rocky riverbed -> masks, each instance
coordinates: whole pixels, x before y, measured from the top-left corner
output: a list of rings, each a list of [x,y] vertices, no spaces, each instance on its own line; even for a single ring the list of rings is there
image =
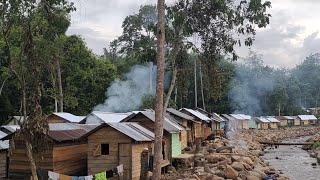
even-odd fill
[[[213,140],[203,142],[201,148],[200,146],[197,150],[185,152],[190,154],[193,158],[183,158],[176,161],[177,168],[170,168],[168,172],[161,179],[176,180],[190,180],[218,180],[223,179],[244,180],[275,179],[282,180],[289,179],[280,171],[271,166],[262,158],[266,146],[259,143],[260,142],[278,142],[287,139],[313,135],[320,132],[320,127],[298,127],[296,128],[291,128],[275,130],[250,130],[237,133],[228,139],[222,138],[216,138]]]

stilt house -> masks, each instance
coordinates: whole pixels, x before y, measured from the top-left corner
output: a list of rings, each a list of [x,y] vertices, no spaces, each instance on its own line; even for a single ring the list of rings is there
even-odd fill
[[[185,138],[181,138],[182,143],[182,147],[183,149],[188,146],[190,146],[194,144],[197,137],[196,129],[198,128],[199,130],[201,127],[201,123],[195,120],[193,117],[181,112],[177,110],[172,108],[168,108],[167,110],[167,114],[168,114],[174,118],[179,125],[183,126],[186,130],[187,136],[186,141],[185,143]]]
[[[122,164],[124,168],[124,173],[122,179],[135,180],[144,179],[145,175],[150,168],[152,162],[150,160],[153,150],[154,133],[141,126],[138,123],[126,122],[124,123],[103,123],[82,137],[83,138],[87,139],[88,143],[87,149],[88,169],[88,174],[94,174],[106,171],[107,170],[111,170]],[[110,179],[116,179],[115,177]]]
[[[44,152],[37,155],[35,160],[39,168],[44,170],[53,171],[61,174],[70,175],[75,175],[79,176],[82,175],[86,175],[87,171],[87,142],[80,137],[87,133],[95,127],[95,126],[82,125],[70,123],[56,123],[54,124],[49,124],[49,128],[50,128],[48,137],[50,141],[48,143],[48,149]],[[9,158],[8,175],[10,179],[27,179],[31,176],[30,163],[27,157],[25,144],[21,137],[14,135],[17,133],[13,133],[13,134],[6,136],[5,139],[10,139],[10,141],[14,141],[14,143],[10,143],[9,152],[10,150]]]
[[[201,123],[201,127],[200,138],[204,140],[205,139],[212,134],[212,119],[208,117],[208,116],[202,113],[197,110],[190,109],[186,108],[184,108],[180,110],[180,111],[189,115],[195,118],[195,120]],[[199,134],[197,131],[196,134]],[[195,130],[198,131],[198,129]]]
[[[186,141],[187,137],[181,137],[182,133],[180,133],[186,130],[183,127],[176,123],[165,117],[163,126],[164,130],[163,135],[163,151],[164,149],[163,156],[165,161],[167,161],[167,165],[169,165],[173,157],[179,156],[181,154],[182,146],[182,141],[185,141]],[[123,120],[121,121],[124,122],[136,122],[140,125],[144,127],[154,133],[155,131],[155,112],[150,110],[146,111],[141,111],[129,116]],[[180,139],[185,138],[185,140]]]

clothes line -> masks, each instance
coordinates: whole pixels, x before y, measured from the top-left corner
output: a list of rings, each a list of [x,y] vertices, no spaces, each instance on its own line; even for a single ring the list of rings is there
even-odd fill
[[[109,178],[117,176],[123,176],[123,164],[122,164],[111,170],[107,170],[93,175],[83,176],[70,176],[54,172],[50,171],[40,170],[38,171],[38,175],[40,180],[48,180],[46,179],[53,180],[106,180]]]

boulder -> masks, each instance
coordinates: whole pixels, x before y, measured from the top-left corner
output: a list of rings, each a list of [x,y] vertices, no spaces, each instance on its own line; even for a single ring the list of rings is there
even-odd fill
[[[231,166],[233,166],[231,167],[238,171],[243,171],[245,168],[243,164],[239,162],[233,162]]]
[[[246,180],[260,180],[260,178],[255,176],[249,175],[247,175],[246,178]]]
[[[253,165],[254,164],[251,158],[249,157],[242,157],[240,161],[241,161],[249,165]]]
[[[226,168],[225,172],[225,176],[227,179],[231,179],[236,180],[238,176],[238,172],[233,168],[231,166],[227,165]]]
[[[238,161],[239,161],[241,157],[236,155],[232,155],[231,158],[231,159],[233,162]]]
[[[217,154],[218,153],[231,153],[232,151],[232,147],[227,146],[223,146],[216,149]]]
[[[211,154],[213,155],[207,155],[206,157],[206,161],[207,159],[208,163],[213,163],[213,164],[217,163],[221,161],[223,161],[227,158],[226,157],[219,155],[215,155]]]
[[[225,179],[216,175],[213,175],[208,177],[207,176],[206,180],[223,180]]]

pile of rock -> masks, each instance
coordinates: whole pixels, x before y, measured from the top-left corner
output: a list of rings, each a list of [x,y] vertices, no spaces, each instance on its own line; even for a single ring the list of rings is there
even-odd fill
[[[170,170],[170,173],[164,175],[162,179],[178,179],[209,180],[231,179],[236,180],[240,179],[249,180],[257,180],[266,178],[271,179],[289,179],[281,175],[281,173],[272,168],[259,157],[263,154],[261,145],[257,142],[255,142],[251,136],[244,133],[238,136],[237,140],[217,139],[213,141],[208,141],[201,147],[200,151],[195,154],[193,159],[194,161],[194,167],[189,167],[181,168],[177,170]],[[233,141],[242,142],[241,146],[235,145]]]

